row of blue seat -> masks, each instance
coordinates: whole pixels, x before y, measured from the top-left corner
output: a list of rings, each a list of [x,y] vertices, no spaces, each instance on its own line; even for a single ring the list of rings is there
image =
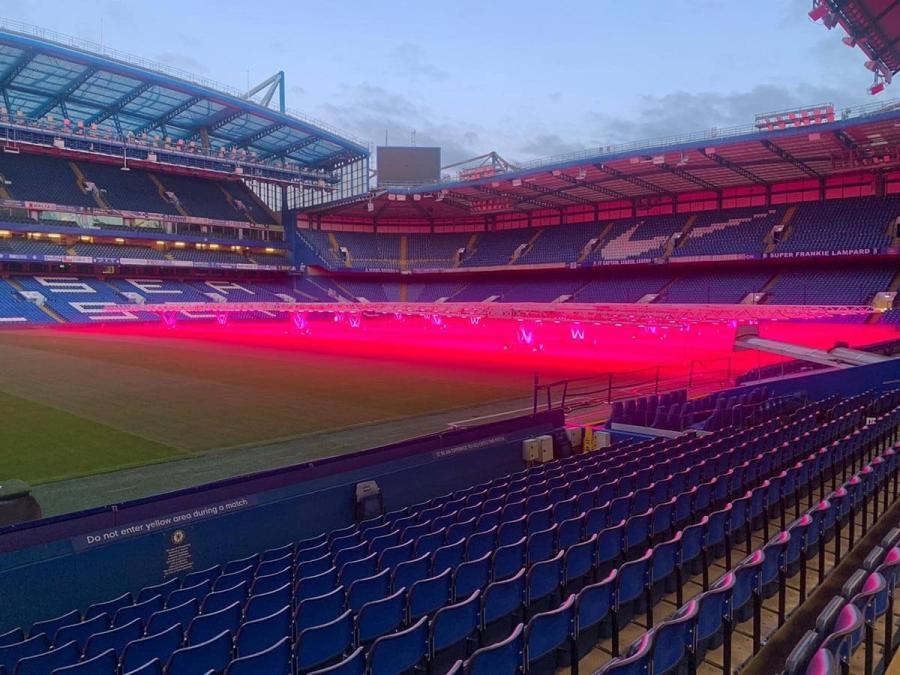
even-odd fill
[[[284,562],[285,555],[278,555],[278,553],[286,553],[290,556],[290,551],[284,552],[285,551],[280,552],[275,550],[274,551],[259,557],[260,558],[269,558],[260,563],[258,558],[250,561],[252,565],[256,565],[265,564],[268,562]],[[95,615],[91,618],[94,618],[101,615],[96,613],[104,609],[108,610],[111,609],[111,604],[117,601],[111,601],[111,603],[105,603],[94,607],[87,613]],[[246,565],[240,569],[242,570],[227,571],[225,575],[233,575],[238,573],[251,567],[251,565]],[[242,561],[236,561],[231,565],[236,566],[249,562],[246,559]],[[341,537],[331,537],[331,542],[341,539]],[[119,607],[116,612],[121,611],[125,607]],[[310,547],[303,549],[298,549],[301,551],[306,550],[310,550]],[[341,551],[346,549],[339,549],[338,553]],[[148,602],[146,599],[142,602]],[[206,581],[208,582],[211,580],[207,579]],[[242,583],[246,584],[246,580]],[[33,627],[32,632],[35,631]],[[139,596],[139,602],[141,599]],[[220,579],[223,577],[219,577]],[[215,612],[211,612],[214,614]]]

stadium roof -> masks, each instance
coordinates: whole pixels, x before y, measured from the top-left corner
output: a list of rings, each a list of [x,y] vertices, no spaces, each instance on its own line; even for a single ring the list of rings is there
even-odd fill
[[[210,148],[241,148],[255,155],[258,161],[288,160],[301,167],[326,169],[368,156],[368,145],[318,123],[274,110],[249,100],[238,92],[202,83],[185,73],[169,74],[156,65],[149,67],[126,55],[109,52],[103,55],[76,46],[74,39],[54,33],[29,34],[38,30],[26,25],[0,20],[0,104],[13,119],[40,121],[51,115],[57,120],[67,119],[120,136],[154,134],[175,140],[194,141],[198,146],[207,139]]]
[[[848,34],[851,44],[858,45],[871,60],[881,63],[893,73],[900,71],[900,9],[900,3],[895,0],[827,0],[827,6]],[[811,17],[816,15],[810,12]]]
[[[795,181],[822,181],[830,176],[876,169],[900,168],[900,102],[888,101],[838,113],[842,119],[800,126],[770,129],[761,121],[743,128],[707,131],[682,137],[600,148],[535,162],[512,171],[467,181],[455,180],[412,188],[391,188],[305,210],[310,213],[362,218],[418,221],[540,209],[562,209],[581,204],[665,198],[688,192],[717,192],[743,186],[768,186]],[[779,118],[778,114],[760,117]]]

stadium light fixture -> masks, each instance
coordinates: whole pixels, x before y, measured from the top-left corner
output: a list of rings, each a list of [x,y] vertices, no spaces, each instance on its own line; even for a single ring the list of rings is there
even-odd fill
[[[842,38],[842,42],[847,46],[853,48],[857,46],[857,39],[850,35],[848,35]]]
[[[873,60],[869,60],[864,63],[864,67],[869,70],[873,72],[875,72],[877,68],[877,63]]]
[[[819,2],[818,0],[814,0],[813,9],[808,14],[809,18],[814,22],[817,22],[825,18],[825,17],[829,12],[827,5],[823,2]]]
[[[884,91],[885,87],[885,82],[877,82],[871,86],[868,90],[870,95],[876,95]]]

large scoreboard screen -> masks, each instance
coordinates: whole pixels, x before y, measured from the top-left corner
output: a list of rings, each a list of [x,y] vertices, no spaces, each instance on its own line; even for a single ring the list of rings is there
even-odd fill
[[[409,186],[436,183],[440,180],[441,170],[441,149],[437,147],[409,147],[395,146],[385,147],[377,147],[376,153],[377,171],[377,182],[379,187],[398,186]]]

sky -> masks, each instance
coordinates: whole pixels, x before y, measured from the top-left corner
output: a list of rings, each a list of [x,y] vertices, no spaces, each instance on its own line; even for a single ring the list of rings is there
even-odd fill
[[[840,27],[830,32],[809,20],[810,0],[564,0],[363,1],[247,0],[79,0],[2,0],[0,16],[64,33],[187,71],[244,90],[280,70],[286,71],[287,105],[374,144],[442,146],[444,164],[495,150],[510,161],[524,161],[598,146],[752,123],[755,114],[831,101],[839,108],[873,102],[866,90],[872,80],[861,51],[844,46]]]

